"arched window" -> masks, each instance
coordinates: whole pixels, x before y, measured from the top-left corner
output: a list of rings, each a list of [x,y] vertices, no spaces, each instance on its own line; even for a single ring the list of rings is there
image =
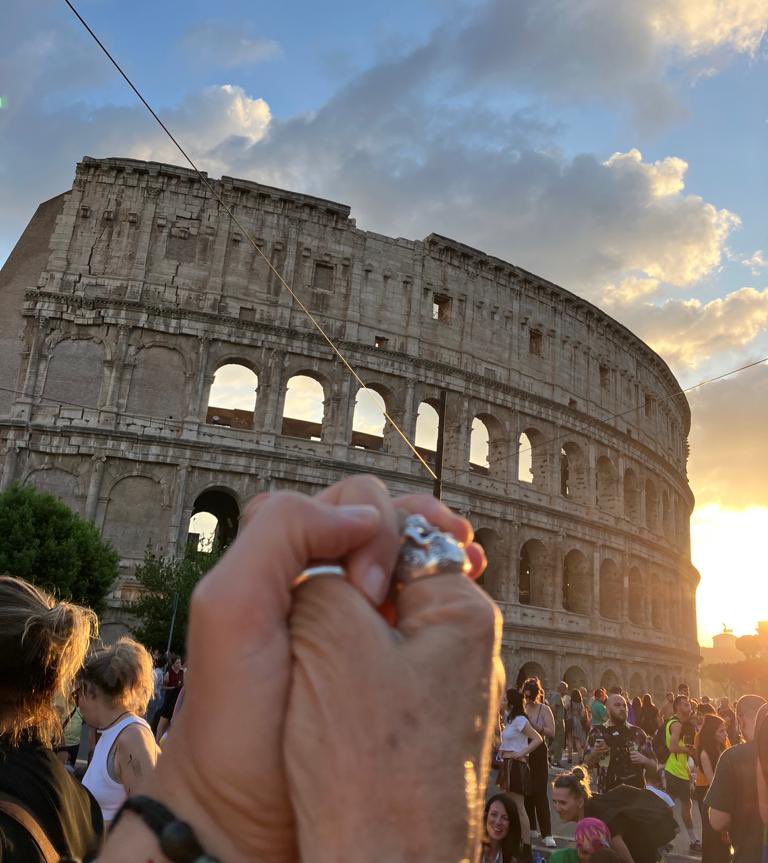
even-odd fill
[[[193,546],[198,551],[209,552],[216,546],[223,549],[229,546],[237,534],[239,522],[239,507],[233,496],[227,490],[212,488],[201,493],[195,501],[188,531],[188,544]]]
[[[359,448],[380,451],[384,446],[384,434],[386,422],[385,414],[386,408],[385,400],[379,392],[371,387],[358,389],[356,398],[353,419],[352,446]]]
[[[524,432],[519,436],[518,447],[518,481],[531,484],[534,482],[533,469],[533,446],[528,433]]]
[[[653,628],[660,632],[664,628],[666,593],[666,586],[657,574],[651,579],[651,620]]]
[[[607,559],[602,562],[600,570],[600,615],[605,618],[616,620],[621,619],[623,589],[622,578],[618,568],[612,560]]]
[[[596,484],[597,506],[605,511],[613,513],[617,511],[618,491],[618,479],[616,471],[610,459],[606,456],[602,456],[597,460],[596,471]]]
[[[518,441],[518,481],[532,484],[534,488],[544,491],[547,487],[548,472],[547,467],[548,463],[545,440],[541,432],[533,428],[528,428],[520,434]]]
[[[220,367],[215,373],[209,396],[206,422],[211,424],[236,428],[248,429],[252,428],[258,385],[257,375],[249,368],[240,364],[230,363]]]
[[[438,412],[433,405],[426,401],[420,403],[417,412],[415,444],[421,455],[427,460],[434,460],[437,449],[439,418]]]
[[[646,526],[650,531],[656,532],[658,528],[658,497],[655,484],[652,480],[648,479],[645,484],[645,520]]]
[[[489,528],[480,528],[475,533],[474,540],[483,548],[488,562],[487,567],[479,583],[493,598],[498,599],[501,591],[501,583],[504,573],[505,562],[502,558],[504,553],[499,535],[493,530]]]
[[[481,471],[479,472],[488,473],[490,462],[489,463],[490,449],[490,437],[488,428],[484,421],[478,417],[475,417],[472,422],[470,441],[470,449],[469,460],[471,469]]]
[[[542,685],[546,685],[545,672],[543,667],[538,663],[533,660],[522,665],[519,670],[516,679],[516,685],[519,690],[527,679],[534,678],[538,678]]]
[[[625,471],[623,482],[624,512],[625,517],[636,526],[640,527],[641,521],[641,500],[640,489],[635,472],[630,468]]]
[[[325,408],[324,402],[325,398],[323,387],[316,379],[303,374],[299,374],[292,377],[288,380],[283,412],[282,435],[318,441],[321,440],[322,430]]]
[[[563,569],[563,606],[566,611],[581,614],[589,614],[592,604],[592,576],[586,556],[580,550],[573,549],[565,555]]]
[[[563,679],[569,687],[569,690],[573,690],[582,687],[589,687],[589,682],[586,674],[582,668],[578,666],[572,666],[563,674]]]
[[[630,678],[630,686],[629,693],[632,698],[636,696],[642,698],[647,691],[643,676],[638,672],[634,672]]]
[[[620,685],[619,676],[611,669],[606,669],[602,675],[600,681],[600,687],[605,689],[607,691]]]
[[[661,512],[662,528],[664,535],[667,539],[672,539],[674,532],[674,520],[670,494],[665,488],[661,496]]]
[[[642,572],[636,567],[632,567],[629,573],[629,617],[631,622],[640,626],[645,623],[645,613],[644,615],[645,601]]]
[[[530,539],[523,544],[520,553],[518,572],[518,600],[520,604],[542,607],[551,607],[551,595],[552,575],[550,558],[543,542],[535,539]]]

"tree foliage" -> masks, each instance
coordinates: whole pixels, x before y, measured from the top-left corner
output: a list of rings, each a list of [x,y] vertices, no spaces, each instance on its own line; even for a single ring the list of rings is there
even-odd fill
[[[31,582],[64,599],[102,611],[107,593],[118,575],[118,555],[108,543],[104,542],[94,525],[72,512],[59,498],[32,488],[14,485],[0,495],[0,573],[13,575]]]
[[[157,554],[149,547],[145,550],[144,559],[134,572],[141,591],[139,598],[131,604],[129,609],[137,620],[136,637],[151,649],[166,650],[176,595],[178,599],[171,648],[171,652],[183,654],[188,620],[190,599],[195,586],[202,577],[221,557],[222,551],[215,547],[208,551],[202,551],[188,545],[182,558],[164,557]]]

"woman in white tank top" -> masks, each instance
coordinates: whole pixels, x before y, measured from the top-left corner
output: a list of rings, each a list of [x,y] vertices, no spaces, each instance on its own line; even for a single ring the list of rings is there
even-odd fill
[[[82,783],[93,795],[101,807],[105,823],[108,827],[127,797],[139,793],[143,784],[154,768],[158,752],[150,727],[142,717],[152,693],[152,661],[146,649],[131,639],[123,638],[112,646],[100,648],[89,658],[79,676],[78,705],[85,721],[101,733]]]

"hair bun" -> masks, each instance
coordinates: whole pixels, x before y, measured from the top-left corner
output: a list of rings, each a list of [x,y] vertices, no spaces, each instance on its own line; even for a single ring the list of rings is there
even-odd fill
[[[588,774],[586,772],[584,767],[578,765],[572,768],[572,773],[580,782],[584,780]]]

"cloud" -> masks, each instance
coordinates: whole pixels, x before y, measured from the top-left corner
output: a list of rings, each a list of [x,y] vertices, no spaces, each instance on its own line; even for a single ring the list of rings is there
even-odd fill
[[[753,276],[759,276],[762,269],[768,267],[768,261],[765,260],[762,250],[756,250],[750,258],[742,260],[741,262],[745,267],[750,267]]]
[[[760,337],[768,336],[768,288],[760,291],[750,287],[746,287],[705,303],[695,299],[682,300],[672,299],[659,305],[637,304],[611,311],[676,368],[680,371],[701,366],[716,355],[743,357],[745,351],[755,346]]]
[[[768,367],[764,364],[717,383],[708,385],[688,395],[692,410],[691,450],[689,476],[699,504],[719,503],[723,506],[741,509],[753,506],[765,506],[768,483],[768,460],[766,456],[766,430],[768,426]]]
[[[753,55],[757,52],[768,28],[768,8],[763,0],[686,0],[676,0],[672,2],[659,0],[648,4],[649,22],[659,42],[674,45],[688,55],[693,56],[707,54],[719,49],[727,49],[739,53]]]
[[[209,21],[189,29],[182,38],[180,47],[184,53],[194,57],[195,63],[204,63],[216,65],[229,69],[248,66],[274,60],[282,54],[281,44],[271,39],[248,35],[246,24],[235,25],[229,22]]]

